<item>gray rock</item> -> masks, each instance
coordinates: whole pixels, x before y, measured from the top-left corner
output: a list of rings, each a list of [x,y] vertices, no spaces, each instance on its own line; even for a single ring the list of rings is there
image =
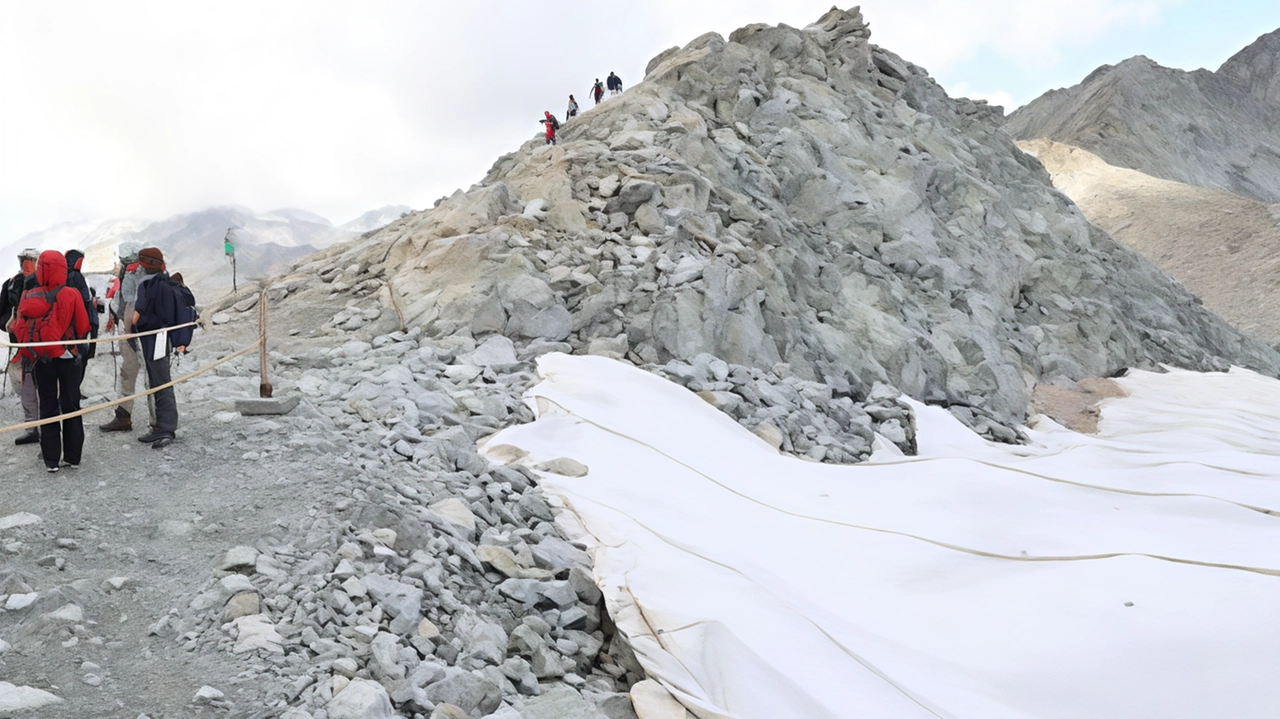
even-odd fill
[[[458,361],[463,363],[481,367],[488,367],[496,365],[511,365],[517,362],[513,343],[506,337],[498,335],[487,339],[472,352],[459,355]]]
[[[390,625],[391,633],[402,635],[417,629],[422,609],[423,589],[397,581],[381,575],[370,575],[363,578],[363,583],[370,595],[393,619]]]
[[[352,679],[342,690],[335,695],[325,708],[330,719],[396,719],[397,715],[394,710],[387,692],[379,683],[364,679]]]
[[[450,667],[446,671],[445,677],[426,687],[426,693],[429,700],[436,704],[446,703],[455,705],[470,714],[479,711],[482,715],[495,710],[501,701],[501,687],[469,671],[455,667]]]

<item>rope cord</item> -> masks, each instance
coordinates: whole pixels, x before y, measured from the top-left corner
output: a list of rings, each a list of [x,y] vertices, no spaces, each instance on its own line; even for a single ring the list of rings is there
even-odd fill
[[[133,395],[79,410],[75,412],[48,418],[0,428],[0,434],[14,431],[33,429],[40,426],[84,415],[96,411],[112,407],[144,397],[189,380],[235,358],[242,356],[258,348],[261,339],[248,346],[189,374],[180,377],[162,385]]]
[[[186,327],[200,325],[199,320],[187,323],[150,331],[118,335],[110,337],[75,339],[34,343],[11,343],[4,339],[0,339],[0,346],[15,348],[27,348],[66,345],[93,344],[99,343],[114,342],[143,337]]]

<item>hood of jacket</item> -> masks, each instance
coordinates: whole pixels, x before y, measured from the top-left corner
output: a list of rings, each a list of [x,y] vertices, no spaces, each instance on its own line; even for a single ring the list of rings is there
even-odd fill
[[[84,253],[73,248],[65,253],[66,262],[69,270],[73,270],[80,271],[85,256]]]
[[[67,261],[64,255],[54,250],[47,250],[41,253],[36,270],[37,283],[42,287],[51,289],[66,284],[67,278]]]

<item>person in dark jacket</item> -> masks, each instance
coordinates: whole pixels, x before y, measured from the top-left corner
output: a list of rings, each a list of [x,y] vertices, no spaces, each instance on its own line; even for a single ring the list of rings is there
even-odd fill
[[[99,319],[93,294],[81,270],[84,258],[84,253],[75,249],[66,251],[65,256],[68,269],[66,284],[78,290],[84,300],[90,323],[90,339],[97,339],[99,334]],[[85,363],[96,355],[96,344],[86,344],[78,346],[82,360],[82,371]]]
[[[178,303],[171,279],[165,271],[164,255],[158,248],[150,247],[138,251],[138,261],[147,275],[138,285],[132,324],[136,332],[144,332],[172,327],[177,324]],[[178,413],[174,388],[168,387],[154,393],[156,425],[152,432],[137,438],[139,441],[157,447],[165,446],[175,440],[178,421]],[[171,380],[168,340],[157,335],[149,335],[141,338],[141,348],[149,385],[153,389],[168,384]]]
[[[611,71],[607,79],[607,85],[611,95],[617,95],[622,93],[622,80]]]
[[[24,292],[36,286],[35,270],[39,254],[34,248],[27,248],[18,255],[21,269],[17,275],[5,281],[0,292],[0,323],[7,328],[16,316],[19,303]],[[6,368],[15,387],[20,388],[19,392],[25,421],[35,421],[39,415],[38,397],[33,376],[28,362],[19,356],[13,356],[11,362]],[[15,445],[31,444],[39,441],[39,430],[32,429],[14,440]],[[8,331],[9,342],[18,342],[13,332]]]
[[[67,285],[67,266],[65,256],[49,249],[41,254],[36,269],[37,286],[22,295],[13,329],[20,342],[47,342],[87,337],[90,329],[88,314],[80,293]],[[40,418],[45,419],[76,412],[80,409],[80,385],[82,374],[77,345],[59,345],[50,347],[24,348],[20,351],[30,361],[39,399]],[[79,467],[84,439],[82,418],[78,416],[42,426],[39,432],[42,458],[49,472],[59,472],[61,458],[64,466]]]

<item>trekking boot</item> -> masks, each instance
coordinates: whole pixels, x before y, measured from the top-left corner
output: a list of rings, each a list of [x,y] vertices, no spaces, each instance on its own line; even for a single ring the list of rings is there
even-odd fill
[[[117,410],[114,418],[109,422],[98,426],[101,432],[132,431],[131,415],[127,412]]]
[[[36,430],[30,430],[29,432],[13,440],[15,445],[23,445],[27,444],[38,443],[40,439],[39,432]]]
[[[157,430],[137,438],[139,442],[145,443],[149,444],[167,440],[166,444],[176,438],[174,433]]]

